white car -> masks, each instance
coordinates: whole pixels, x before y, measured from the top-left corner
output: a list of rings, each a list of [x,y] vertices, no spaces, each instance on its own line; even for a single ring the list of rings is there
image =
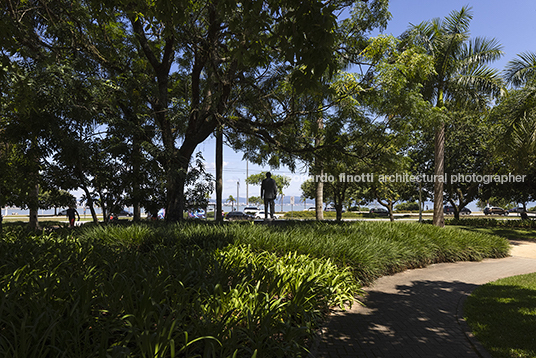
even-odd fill
[[[259,211],[255,216],[256,219],[265,219],[265,212],[263,211]],[[279,219],[279,215],[278,215],[274,213],[274,219]],[[270,217],[269,214],[268,217]]]
[[[260,209],[256,207],[248,206],[249,207],[245,207],[243,210],[244,213],[250,214],[255,216],[260,210]]]

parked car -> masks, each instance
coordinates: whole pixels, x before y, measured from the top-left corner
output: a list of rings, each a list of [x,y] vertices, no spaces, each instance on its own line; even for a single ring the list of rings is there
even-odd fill
[[[249,207],[245,207],[243,210],[244,213],[247,213],[255,216],[260,210],[259,209],[259,208],[251,206],[247,206]]]
[[[110,216],[110,221],[114,221],[119,219],[121,217],[129,217],[133,216],[133,214],[125,210],[121,210],[116,213],[111,213]]]
[[[65,209],[60,211],[55,215],[58,216],[66,216],[67,214],[67,210],[69,209]]]
[[[515,207],[517,208],[512,208],[508,210],[508,213],[521,213],[525,212],[524,208],[520,207]]]
[[[444,206],[444,213],[448,215],[453,215],[454,213],[454,207],[450,206]],[[469,215],[471,214],[471,210],[465,207],[460,210],[460,215]]]
[[[324,211],[327,212],[334,212],[337,210],[333,207],[326,207]]]
[[[309,211],[316,211],[316,207],[310,207],[306,210]]]
[[[241,220],[253,220],[255,217],[253,215],[245,213],[241,211],[232,211],[228,213],[227,214],[225,218],[230,221]]]
[[[265,211],[259,211],[255,216],[256,219],[265,219]],[[279,219],[280,217],[280,216],[274,213],[274,219]]]
[[[508,213],[505,209],[498,207],[486,207],[484,210],[484,214],[487,215],[508,215]]]
[[[129,217],[133,216],[133,214],[125,210],[121,210],[115,214],[119,217]]]
[[[389,215],[389,211],[388,210],[384,208],[379,207],[377,208],[371,208],[369,212],[371,214],[373,214],[381,216],[387,216]]]

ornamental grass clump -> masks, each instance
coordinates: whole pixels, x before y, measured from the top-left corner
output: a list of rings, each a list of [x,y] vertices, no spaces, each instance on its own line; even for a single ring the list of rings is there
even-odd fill
[[[307,347],[330,307],[351,304],[361,290],[351,271],[337,266],[329,260],[291,252],[281,255],[240,243],[235,239],[248,233],[246,227],[233,227],[173,225],[141,226],[132,225],[76,230],[65,236],[8,234],[0,239],[0,356],[4,357],[126,357],[171,357],[192,356],[223,357],[246,357],[305,356]]]
[[[451,262],[463,260],[480,260],[485,257],[505,257],[509,250],[508,241],[496,236],[447,228],[440,228],[430,225],[402,222],[366,222],[348,223],[316,222],[291,223],[283,226],[259,226],[250,230],[248,235],[237,235],[236,239],[255,248],[282,253],[292,251],[316,257],[326,257],[341,266],[348,266],[363,284],[370,284],[378,277],[411,268],[423,267],[429,264],[439,262]]]

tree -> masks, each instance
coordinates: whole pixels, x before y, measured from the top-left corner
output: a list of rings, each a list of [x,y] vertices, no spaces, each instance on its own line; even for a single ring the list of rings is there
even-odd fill
[[[226,204],[230,204],[229,203],[233,206],[232,207],[231,211],[234,211],[234,203],[237,201],[231,194],[226,201]]]
[[[263,200],[260,196],[251,196],[249,199],[249,203],[257,206],[263,204],[264,201]]]
[[[435,129],[434,148],[434,174],[437,178],[444,175],[445,169],[444,155],[445,147],[445,122],[453,105],[469,105],[473,108],[484,108],[488,103],[489,96],[499,96],[503,90],[502,82],[497,72],[489,68],[487,64],[499,58],[503,53],[497,41],[478,37],[470,41],[469,36],[469,26],[473,16],[470,8],[464,7],[459,11],[454,11],[443,20],[437,19],[423,22],[410,28],[404,35],[406,42],[421,45],[434,60],[435,74],[424,84],[423,95],[435,108],[435,114],[430,123]],[[434,184],[434,225],[444,226],[443,207],[443,182],[437,179]]]
[[[280,195],[284,195],[283,190],[290,185],[290,178],[286,176],[282,175],[272,174],[272,179],[275,180],[279,196]],[[246,183],[253,185],[261,185],[263,180],[266,178],[266,172],[260,172],[262,173],[251,175],[246,178]]]
[[[196,160],[194,166],[193,164],[187,174],[186,189],[185,193],[186,197],[186,210],[195,210],[201,208],[206,211],[211,193],[213,192],[214,186],[214,179],[212,175],[206,172],[202,155],[199,151],[196,155]]]
[[[58,214],[57,213],[57,208],[67,207],[71,206],[76,208],[76,198],[70,193],[64,190],[53,189],[40,193],[39,198],[39,207],[42,209],[47,209],[54,208],[54,215]]]
[[[503,74],[505,79],[513,88],[497,103],[492,112],[491,117],[493,121],[497,139],[492,147],[495,160],[493,173],[507,175],[511,173],[525,176],[522,181],[511,181],[499,184],[493,183],[486,186],[482,198],[499,197],[511,202],[522,203],[526,209],[526,203],[536,198],[536,182],[533,178],[536,173],[536,92],[536,54],[529,52],[519,54],[519,56],[508,63]]]
[[[227,133],[230,144],[237,150],[245,150],[245,159],[258,164],[269,164],[272,168],[284,164],[294,170],[297,160],[304,162],[307,166],[311,175],[323,175],[323,159],[343,152],[342,145],[345,139],[331,141],[323,137],[327,131],[334,131],[346,127],[340,120],[336,120],[333,125],[329,125],[330,110],[343,98],[349,98],[357,93],[365,93],[367,89],[361,88],[362,80],[368,77],[368,71],[366,76],[347,76],[350,80],[339,88],[345,88],[344,93],[337,93],[331,83],[338,80],[333,77],[331,72],[318,73],[321,78],[320,85],[312,87],[307,91],[299,91],[288,85],[290,78],[287,71],[280,69],[264,81],[259,81],[255,91],[249,91],[249,101],[240,102],[240,110],[236,115],[236,122],[230,123]],[[356,2],[349,16],[340,22],[336,30],[335,46],[336,50],[331,56],[339,65],[338,69],[343,69],[356,64],[362,68],[368,68],[371,64],[363,62],[363,50],[368,44],[368,36],[373,29],[385,27],[390,17],[387,0]],[[323,219],[323,183],[318,180],[315,198],[317,220]],[[252,105],[258,103],[259,98],[269,98],[262,106]],[[252,119],[261,125],[251,126]],[[286,120],[273,122],[280,117]],[[288,125],[282,126],[285,121]]]
[[[460,211],[481,194],[484,184],[481,180],[477,180],[473,174],[482,176],[492,174],[495,160],[494,152],[494,144],[498,127],[491,118],[489,109],[484,111],[457,109],[452,108],[450,116],[445,119],[445,173],[447,173],[447,179],[444,183],[444,201],[453,207],[455,217],[459,218]],[[410,155],[420,173],[427,173],[431,178],[433,171],[433,143],[434,128],[425,128],[416,132]],[[433,192],[433,183],[427,182],[422,184],[426,192]]]
[[[165,172],[167,220],[180,220],[185,206],[184,193],[188,168],[196,147],[221,126],[233,127],[239,130],[254,128],[279,130],[293,121],[288,116],[279,118],[273,117],[260,121],[242,116],[240,121],[235,121],[237,104],[255,100],[257,109],[270,101],[263,96],[244,98],[245,94],[258,93],[258,83],[281,79],[277,72],[285,73],[284,79],[289,81],[297,91],[312,87],[321,75],[333,73],[338,66],[338,60],[332,56],[341,34],[337,31],[336,14],[348,6],[348,1],[289,1],[283,8],[280,2],[271,0],[251,2],[211,1],[205,3],[177,2],[172,0],[115,2],[61,0],[53,2],[46,1],[35,3],[12,1],[2,5],[2,28],[9,30],[2,40],[20,55],[40,61],[47,52],[57,56],[63,53],[70,53],[77,58],[81,54],[86,64],[97,64],[115,86],[123,86],[121,79],[146,75],[147,87],[142,93],[142,103],[149,103],[152,124],[158,129],[159,137],[155,142],[161,147],[159,159]],[[378,9],[373,7],[386,0],[373,0],[365,9],[371,18]],[[128,57],[124,57],[126,46],[130,49]]]

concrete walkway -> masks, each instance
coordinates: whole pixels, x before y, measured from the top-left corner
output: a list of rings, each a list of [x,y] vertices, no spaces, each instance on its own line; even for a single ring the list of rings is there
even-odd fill
[[[479,285],[502,278],[527,273],[536,272],[536,244],[523,241],[512,241],[511,256],[503,259],[487,259],[480,262],[464,262],[435,264],[425,268],[410,270],[378,279],[372,287],[366,288],[367,296],[365,301],[366,307],[356,304],[349,311],[337,311],[333,313],[317,344],[311,355],[318,358],[383,357],[387,358],[400,357],[406,358],[429,357],[489,357],[489,355],[472,335],[463,317],[462,309],[465,298]]]

